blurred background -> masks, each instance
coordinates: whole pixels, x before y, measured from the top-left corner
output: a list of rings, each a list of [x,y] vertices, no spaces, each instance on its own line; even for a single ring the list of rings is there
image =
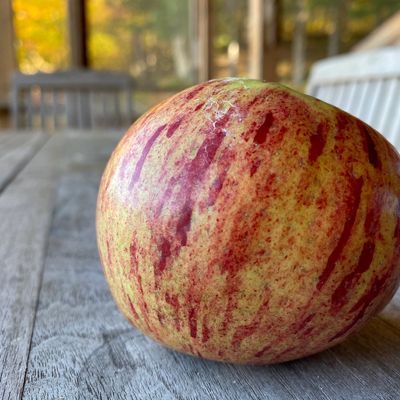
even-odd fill
[[[0,8],[0,128],[10,127],[11,91],[13,73],[17,70],[24,74],[51,73],[62,70],[79,70],[114,71],[129,75],[134,82],[133,98],[134,116],[139,115],[162,99],[197,82],[224,76],[242,76],[282,82],[303,90],[312,64],[317,60],[343,53],[362,51],[400,43],[400,0],[198,0],[1,0]]]

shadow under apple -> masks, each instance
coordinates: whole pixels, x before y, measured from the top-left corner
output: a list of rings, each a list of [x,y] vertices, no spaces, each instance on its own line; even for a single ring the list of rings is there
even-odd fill
[[[378,316],[368,323],[362,330],[348,338],[345,342],[325,351],[309,357],[280,364],[261,366],[235,365],[205,360],[182,354],[164,348],[142,335],[134,329],[127,330],[104,337],[104,344],[88,358],[75,380],[80,392],[88,398],[98,398],[106,393],[109,398],[120,398],[113,391],[114,387],[123,388],[125,393],[136,392],[140,386],[140,393],[148,393],[148,398],[199,399],[203,398],[240,399],[275,399],[306,398],[387,399],[396,398],[396,394],[400,393],[400,374],[396,367],[400,365],[400,334],[396,327],[400,327],[400,315]]]

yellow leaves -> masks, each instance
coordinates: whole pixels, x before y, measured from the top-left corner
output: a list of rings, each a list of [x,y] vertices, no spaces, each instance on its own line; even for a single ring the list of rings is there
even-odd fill
[[[22,72],[31,73],[39,71],[50,71],[67,67],[68,63],[67,28],[67,17],[66,2],[63,0],[40,0],[36,1],[24,0],[13,0],[14,22],[14,27],[17,40],[17,58]]]
[[[123,57],[123,52],[121,52],[121,45],[109,35],[108,35],[103,32],[99,31],[95,31],[90,35],[89,44],[89,52],[91,60],[96,60],[96,68],[104,68],[106,69],[110,67],[110,61],[115,62],[115,60],[121,61],[121,54]],[[120,65],[123,63],[119,61],[119,65],[122,70],[125,65]],[[116,65],[114,63],[114,69],[118,69]]]

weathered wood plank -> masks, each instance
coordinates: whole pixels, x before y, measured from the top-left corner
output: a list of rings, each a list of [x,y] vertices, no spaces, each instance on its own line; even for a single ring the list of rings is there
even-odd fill
[[[27,164],[48,138],[46,135],[39,133],[34,134],[28,133],[19,134],[8,134],[0,135],[0,193],[23,168]]]
[[[15,144],[18,140],[19,139],[17,135],[7,133],[5,134],[0,134],[0,157],[5,154],[6,154],[9,147],[15,147]]]
[[[387,400],[400,398],[400,340],[399,313],[391,311],[391,307],[397,307],[397,299],[365,328],[341,345],[312,357],[279,365],[260,367],[237,366],[198,359],[165,349],[146,338],[128,324],[117,310],[107,288],[97,256],[94,220],[97,187],[101,171],[112,146],[112,140],[87,138],[72,141],[66,149],[71,161],[60,182],[52,226],[26,378],[24,399],[184,399],[306,399]]]
[[[0,288],[0,399],[19,399],[22,391],[31,336],[40,283],[46,244],[54,199],[54,191],[58,153],[56,142],[49,141],[45,146],[12,183],[5,188],[0,197],[0,269],[1,273]],[[31,145],[25,148],[26,156],[40,139],[35,139]]]
[[[108,333],[129,329],[129,324],[120,317],[108,292],[98,261],[94,230],[95,201],[100,174],[118,138],[93,135],[71,135],[64,149],[68,156],[67,172],[61,181],[49,242],[46,265],[34,333],[25,388],[25,397],[51,399],[65,396],[69,399],[82,398],[77,390],[76,375],[88,356],[103,343],[103,339]]]

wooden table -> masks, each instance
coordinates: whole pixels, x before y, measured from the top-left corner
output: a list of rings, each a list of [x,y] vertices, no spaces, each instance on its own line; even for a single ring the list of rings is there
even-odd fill
[[[259,367],[237,366],[198,359],[162,348],[133,329],[117,310],[108,290],[99,262],[95,238],[95,204],[99,180],[105,164],[120,135],[113,133],[66,132],[49,137],[39,134],[0,135],[0,308],[0,399],[7,399],[227,399],[231,400],[262,399],[400,399],[400,292],[387,308],[364,329],[341,345],[309,358],[279,365]]]

